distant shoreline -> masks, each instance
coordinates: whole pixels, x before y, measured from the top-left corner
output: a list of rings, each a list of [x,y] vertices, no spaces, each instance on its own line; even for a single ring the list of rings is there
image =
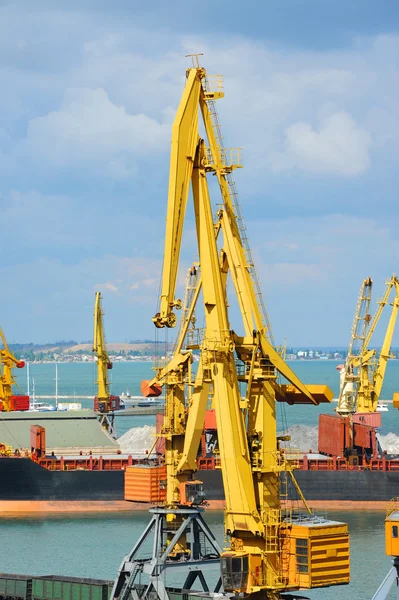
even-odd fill
[[[32,361],[26,361],[29,365],[42,364],[96,364],[96,360],[36,360]],[[314,358],[310,359],[286,359],[285,362],[290,363],[323,363],[328,362],[335,363],[333,362],[341,363],[345,361],[345,359],[336,358],[326,359],[319,359]],[[149,363],[159,361],[159,357],[150,357],[146,358],[142,357],[137,359],[132,359],[118,358],[117,360],[113,359],[113,364],[124,363]],[[399,360],[399,358],[393,357],[388,360],[393,361]]]

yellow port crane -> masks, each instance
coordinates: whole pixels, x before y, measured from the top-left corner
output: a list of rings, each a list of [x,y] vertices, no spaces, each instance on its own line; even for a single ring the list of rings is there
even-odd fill
[[[94,400],[94,409],[100,413],[100,421],[104,428],[112,435],[114,435],[114,410],[119,408],[120,399],[116,396],[112,396],[110,392],[110,384],[108,372],[112,367],[112,363],[109,357],[106,347],[104,327],[103,323],[102,296],[100,292],[96,292],[95,296],[94,319],[94,335],[93,348],[97,361],[97,395]]]
[[[3,330],[0,327],[0,336],[3,346],[0,350],[0,362],[2,367],[2,371],[0,377],[0,400],[2,404],[2,410],[5,412],[9,412],[14,410],[13,401],[13,395],[12,386],[17,385],[12,372],[14,368],[22,368],[25,366],[25,362],[17,359],[9,349]]]
[[[359,294],[344,373],[341,377],[340,393],[337,409],[338,414],[345,415],[357,413],[373,413],[377,411],[378,403],[382,389],[388,361],[399,308],[399,281],[395,274],[387,281],[383,298],[378,301],[378,308],[373,318],[369,315],[372,285],[372,278],[367,278],[362,284]],[[370,349],[371,341],[387,303],[391,305],[391,312],[381,349],[378,357],[376,349]],[[355,350],[357,340],[360,341],[359,349]],[[392,302],[389,301],[393,290],[394,296]]]
[[[159,309],[153,320],[157,328],[174,327],[178,321],[173,309],[181,309],[182,303],[175,295],[184,221],[191,182],[201,276],[191,298],[194,305],[201,290],[205,327],[183,348],[184,331],[191,319],[188,310],[174,355],[151,381],[143,382],[142,390],[147,396],[159,395],[162,383],[166,386],[165,419],[161,435],[165,438],[166,506],[152,510],[153,519],[121,566],[111,597],[126,600],[142,572],[151,580],[141,598],[152,592],[161,600],[169,598],[165,582],[168,561],[173,560],[173,572],[177,573],[180,560],[187,574],[182,588],[188,591],[198,579],[206,593],[209,589],[204,573],[211,558],[219,563],[222,576],[214,590],[275,600],[285,591],[347,583],[349,579],[349,546],[347,524],[316,518],[311,514],[297,518],[282,502],[280,485],[290,479],[299,491],[290,463],[279,446],[276,427],[276,403],[315,404],[332,401],[332,392],[325,386],[304,385],[275,350],[246,234],[231,172],[240,165],[238,153],[224,150],[214,100],[223,97],[220,75],[216,79],[216,89],[211,86],[211,78],[197,61],[188,69],[185,89],[173,124],[162,289]],[[197,453],[208,401],[212,402],[216,413],[220,459],[226,503],[224,528],[229,544],[223,552],[198,514],[204,499],[200,481],[194,479]],[[227,275],[232,279],[242,319],[243,333],[232,327],[228,312]],[[222,198],[215,223],[207,182],[207,174],[216,175]],[[152,559],[140,559],[140,549],[144,546],[151,531],[154,535]],[[200,359],[196,375],[191,370],[194,350],[199,350]],[[199,136],[199,112],[202,116],[208,144]],[[280,374],[288,383],[279,382]]]

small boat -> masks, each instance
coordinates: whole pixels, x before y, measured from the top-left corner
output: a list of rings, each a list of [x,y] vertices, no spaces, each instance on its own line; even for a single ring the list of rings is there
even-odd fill
[[[138,407],[147,407],[164,406],[164,401],[162,400],[149,399],[144,401],[139,401],[137,404]]]
[[[384,401],[379,401],[377,404],[376,412],[388,412],[389,409],[387,403],[383,402]]]
[[[32,380],[32,393],[31,402],[30,404],[29,411],[39,412],[43,412],[56,411],[56,406],[42,402],[38,402],[36,401],[35,390],[35,381],[33,377]]]
[[[44,412],[55,411],[57,410],[55,406],[41,402],[32,402],[30,406],[29,411],[35,411]]]
[[[128,407],[128,408],[141,407],[150,407],[162,405],[164,404],[164,399],[156,399],[146,398],[142,396],[133,396],[127,388],[126,392],[123,392],[119,395],[121,408]]]

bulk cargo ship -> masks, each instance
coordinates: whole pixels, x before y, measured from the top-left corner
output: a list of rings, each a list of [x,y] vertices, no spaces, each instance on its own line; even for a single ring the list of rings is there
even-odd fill
[[[126,500],[136,503],[155,503],[164,501],[166,470],[163,459],[163,439],[158,437],[153,454],[144,458],[121,453],[118,443],[101,426],[94,411],[83,410],[70,412],[28,413],[3,413],[0,422],[0,438],[3,443],[3,451],[8,447],[8,454],[0,457],[0,510],[13,511],[20,501],[31,511],[42,502],[63,503],[76,508],[77,503],[100,502],[102,507]],[[342,419],[334,415],[321,415],[319,426],[325,454],[306,453],[293,459],[297,467],[295,476],[306,499],[314,506],[338,503],[342,506],[351,502],[386,502],[392,497],[399,494],[399,458],[386,455],[379,450],[375,427],[360,422],[354,426],[356,447],[358,451],[359,462],[344,456],[345,437],[349,434]],[[224,498],[223,485],[218,462],[216,417],[213,410],[207,412],[197,460],[198,466],[197,479],[201,481],[210,507],[222,507]],[[163,414],[158,414],[157,430],[162,428]],[[296,491],[288,485],[289,497],[295,497]],[[287,449],[294,456],[294,451]]]

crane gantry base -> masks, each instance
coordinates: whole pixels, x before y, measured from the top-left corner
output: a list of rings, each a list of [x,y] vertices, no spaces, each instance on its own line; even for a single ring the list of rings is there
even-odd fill
[[[221,587],[220,568],[220,555],[222,550],[201,515],[202,509],[197,507],[171,508],[157,507],[150,510],[152,517],[148,525],[130,552],[121,563],[112,591],[110,600],[170,600],[167,587],[174,583],[179,575],[184,577],[182,588],[185,592],[193,589],[194,583],[198,580],[200,585],[198,591],[204,591],[205,595],[219,592]],[[215,582],[215,571],[219,572]],[[148,556],[149,546],[152,556]]]
[[[115,439],[116,439],[117,435],[116,433],[115,422],[114,424],[115,417],[114,413],[98,413],[99,421],[101,425],[105,428],[109,435]]]

